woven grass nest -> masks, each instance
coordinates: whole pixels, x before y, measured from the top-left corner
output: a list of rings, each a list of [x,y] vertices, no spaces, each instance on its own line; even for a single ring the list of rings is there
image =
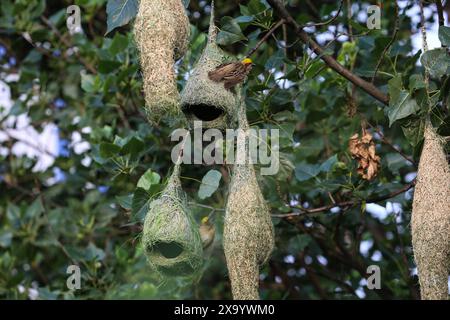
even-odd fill
[[[219,65],[230,60],[230,56],[220,49],[216,43],[217,31],[214,21],[214,7],[212,4],[211,13],[211,17],[207,44],[201,56],[197,62],[181,94],[181,107],[192,129],[194,121],[202,121],[202,127],[222,129],[230,128],[235,120],[236,109],[235,96],[231,91],[225,89],[223,83],[218,83],[211,81],[208,77],[208,72],[215,69]]]
[[[226,207],[223,237],[223,243],[232,289],[233,298],[239,300],[259,300],[259,267],[268,260],[273,249],[274,243],[274,231],[269,209],[259,187],[254,168],[252,164],[234,164]],[[239,126],[246,134],[246,145],[245,152],[248,152],[248,125],[245,113],[245,106],[242,101],[238,118]]]
[[[142,243],[150,266],[162,276],[186,276],[193,275],[200,270],[203,263],[203,255],[202,244],[199,232],[199,228],[187,207],[186,200],[186,195],[182,189],[179,174],[180,169],[179,164],[177,164],[164,190],[158,198],[151,202],[149,211],[145,219]]]
[[[179,109],[180,97],[177,88],[176,77],[174,67],[175,61],[181,58],[187,50],[190,30],[190,24],[181,0],[141,0],[140,3],[134,26],[134,34],[137,47],[140,53],[140,61],[143,78],[143,88],[146,105],[145,109],[148,119],[152,121],[158,121],[162,118],[168,116],[172,116],[180,114],[180,107]]]
[[[424,145],[420,159],[414,195],[411,225],[412,229],[412,241],[415,261],[417,266],[422,299],[443,300],[448,298],[448,277],[450,269],[450,172],[444,150],[443,139],[436,133],[429,121],[425,127],[424,138]]]

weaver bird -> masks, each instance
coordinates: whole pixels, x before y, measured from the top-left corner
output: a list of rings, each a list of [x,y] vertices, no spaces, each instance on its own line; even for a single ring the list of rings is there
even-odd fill
[[[210,223],[209,219],[207,216],[202,218],[201,223],[199,230],[200,235],[203,246],[203,250],[209,247],[213,242],[215,237],[215,227],[214,225]]]
[[[232,88],[236,85],[244,81],[244,80],[251,70],[253,64],[251,58],[245,58],[244,60],[237,62],[225,63],[217,66],[215,70],[209,72],[208,75],[211,80],[215,82],[224,82],[224,87],[228,90]]]

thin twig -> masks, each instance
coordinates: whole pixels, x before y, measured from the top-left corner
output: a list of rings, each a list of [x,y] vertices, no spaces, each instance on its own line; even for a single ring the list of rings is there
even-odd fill
[[[422,41],[422,45],[423,53],[428,52],[427,36],[425,22],[424,10],[423,1],[421,0],[419,2],[420,9],[421,27]],[[428,104],[429,108],[428,112],[430,112],[432,107],[432,103],[431,103],[429,94],[430,94],[429,80],[430,76],[429,72],[427,68],[425,68],[424,73],[424,80],[426,93],[426,97]],[[429,119],[429,114],[427,116]]]
[[[261,45],[276,31],[276,29],[285,23],[285,19],[281,19],[266,33],[256,45],[256,46],[249,51],[246,56],[246,57],[250,57],[254,52],[256,52]]]
[[[349,33],[349,38],[350,42],[353,42],[353,29],[351,23],[352,15],[352,11],[351,4],[349,0],[346,0],[347,14],[347,25]]]
[[[317,213],[330,210],[335,207],[343,208],[348,207],[353,207],[361,204],[364,202],[369,203],[373,203],[383,201],[392,198],[409,190],[415,186],[416,180],[397,190],[392,192],[387,195],[374,197],[363,200],[360,199],[356,200],[344,201],[327,205],[325,206],[309,209],[305,208],[301,206],[293,206],[302,212],[296,212],[285,214],[272,214],[272,217],[287,218],[299,216],[305,214],[310,214]]]
[[[342,10],[343,4],[343,0],[341,0],[340,3],[337,13],[332,17],[328,20],[323,22],[315,23],[309,23],[301,26],[302,28],[307,27],[312,27],[325,26],[330,24],[337,19],[339,15]]]
[[[386,54],[394,42],[397,36],[399,29],[399,13],[398,6],[396,1],[394,1],[395,5],[395,13],[396,11],[395,20],[395,29],[392,37],[387,45],[384,49],[382,53],[377,62],[374,73],[372,77],[371,82],[373,84],[375,80],[376,76]]]
[[[267,0],[270,5],[271,5],[281,18],[285,19],[287,23],[293,27],[301,40],[311,48],[313,52],[322,57],[321,58],[327,65],[345,78],[359,87],[376,99],[386,105],[389,103],[389,97],[382,92],[372,84],[364,80],[344,67],[339,63],[330,55],[325,55],[322,47],[308,35],[289,13],[284,6],[279,0]]]
[[[217,208],[210,206],[202,204],[201,204],[194,202],[189,202],[189,205],[191,205],[203,208],[209,209],[215,211],[225,211],[225,209],[221,208]]]
[[[399,149],[397,148],[391,143],[386,139],[384,135],[379,128],[376,127],[371,124],[366,120],[366,123],[374,130],[378,133],[382,141],[383,142],[390,147],[395,151],[401,155],[402,157],[415,166],[417,166],[417,163],[403,152]]]

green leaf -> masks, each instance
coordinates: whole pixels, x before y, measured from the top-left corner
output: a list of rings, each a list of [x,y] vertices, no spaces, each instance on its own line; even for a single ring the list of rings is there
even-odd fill
[[[398,75],[388,81],[388,90],[390,98],[390,100],[398,100],[400,93],[403,88],[402,82],[402,78],[400,74]]]
[[[305,181],[317,176],[320,172],[320,167],[319,165],[304,163],[300,163],[302,164],[297,165],[295,169],[295,175],[298,181]]]
[[[9,203],[7,207],[6,214],[7,218],[14,229],[18,229],[20,228],[22,219],[21,218],[21,211],[19,207],[12,203]]]
[[[84,254],[84,258],[89,261],[95,261],[99,260],[100,261],[104,259],[106,255],[104,251],[101,249],[97,247],[91,242],[86,249],[85,253]]]
[[[25,215],[26,218],[31,219],[38,217],[40,214],[44,212],[44,208],[40,199],[38,197],[27,209]]]
[[[444,26],[440,26],[439,29],[438,33],[439,39],[442,45],[445,46],[450,46],[450,27]]]
[[[118,69],[122,64],[122,63],[116,61],[108,60],[101,60],[99,63],[98,67],[98,71],[103,74],[108,74]]]
[[[266,5],[263,4],[263,1],[259,0],[250,0],[248,4],[247,5],[249,12],[252,15],[257,15],[257,14],[262,12],[263,11],[267,8]]]
[[[409,81],[409,89],[411,93],[418,89],[421,89],[426,87],[423,76],[419,74],[414,74],[410,76]]]
[[[58,298],[58,294],[59,293],[50,291],[48,288],[44,287],[37,288],[39,293],[38,295],[40,300],[55,300]]]
[[[301,234],[293,237],[289,240],[288,247],[289,252],[292,252],[297,253],[301,252],[310,244],[312,240],[311,236],[310,236],[306,234]]]
[[[320,165],[319,170],[321,172],[327,172],[331,171],[334,166],[338,161],[337,155],[335,154],[329,158],[324,162]]]
[[[110,158],[118,156],[121,150],[120,146],[117,145],[112,143],[107,143],[105,142],[100,144],[100,156],[104,158]]]
[[[290,155],[282,152],[281,151],[277,160],[275,157],[274,161],[279,161],[279,170],[277,174],[276,179],[280,181],[285,181],[292,176],[293,171],[295,170],[295,166],[289,158]]]
[[[279,49],[275,54],[271,55],[269,59],[266,61],[265,68],[266,70],[270,70],[274,68],[280,68],[283,64],[284,55],[285,55],[283,50],[281,49]]]
[[[116,199],[119,205],[126,210],[131,210],[132,204],[133,194],[127,194],[129,195],[120,196],[116,196]]]
[[[391,98],[389,104],[389,108],[387,108],[387,114],[389,118],[389,127],[396,121],[407,117],[411,115],[416,113],[420,108],[415,99],[412,98],[409,92],[402,90],[396,100]]]
[[[425,126],[425,121],[421,119],[406,119],[406,120],[402,125],[402,130],[409,143],[414,147],[418,145],[423,139],[424,128]]]
[[[240,27],[237,21],[231,17],[226,16],[221,19],[221,24],[222,28],[221,29],[217,36],[217,43],[220,45],[230,45],[239,41],[247,39],[242,32]]]
[[[290,103],[292,103],[292,96],[289,90],[275,90],[273,94],[270,99],[271,104],[273,105],[280,106]]]
[[[63,21],[65,21],[64,20],[66,16],[66,9],[62,9],[58,11],[51,16],[50,16],[49,20],[53,25],[57,25]]]
[[[254,17],[252,16],[248,16],[242,15],[244,16],[240,16],[236,18],[235,17],[235,21],[238,23],[242,23],[243,24],[252,22],[254,19]]]
[[[132,204],[132,215],[135,219],[139,221],[143,221],[146,215],[150,208],[150,204],[152,200],[151,195],[149,192],[142,188],[137,188],[134,193],[133,195]]]
[[[133,156],[135,156],[143,150],[145,146],[144,142],[140,139],[136,137],[133,136],[129,141],[124,144],[121,150],[120,154],[123,155],[129,154]]]
[[[113,55],[115,55],[122,52],[123,51],[128,47],[128,38],[125,36],[121,34],[117,33],[114,37],[109,48],[109,52]]]
[[[105,35],[112,31],[114,29],[121,26],[125,25],[131,21],[136,15],[138,10],[138,0],[108,0],[106,11],[107,13],[107,30]]]
[[[0,247],[6,248],[10,246],[12,241],[13,235],[13,233],[9,231],[3,231],[1,232],[0,233]]]
[[[160,180],[161,179],[159,174],[155,172],[152,171],[152,169],[148,169],[140,178],[138,182],[137,187],[145,190],[148,191],[152,185],[159,184]]]
[[[44,0],[38,0],[38,3],[33,8],[31,11],[31,17],[34,18],[41,16],[44,12],[46,7],[46,1]]]
[[[397,174],[399,173],[399,169],[405,166],[406,165],[406,161],[404,157],[397,153],[390,153],[385,156],[385,158],[389,169],[393,174]]]
[[[447,74],[450,67],[450,59],[445,48],[439,48],[437,49],[429,50],[422,55],[421,60],[422,65],[425,67],[430,74],[431,77],[435,78],[439,78]]]
[[[310,64],[305,72],[305,77],[308,78],[313,78],[322,67],[323,69],[324,63],[322,60],[318,60]]]
[[[89,93],[93,93],[98,91],[101,87],[101,81],[99,77],[89,74],[81,73],[81,86],[84,91]]]
[[[296,152],[300,155],[302,159],[309,157],[314,157],[318,156],[320,152],[321,152],[324,146],[324,143],[322,137],[321,139],[318,135],[314,135],[312,136],[303,138],[300,145],[296,150]]]
[[[207,173],[203,178],[198,193],[198,195],[200,199],[204,199],[209,197],[216,191],[219,186],[222,175],[219,171],[215,170],[211,170],[207,172]]]

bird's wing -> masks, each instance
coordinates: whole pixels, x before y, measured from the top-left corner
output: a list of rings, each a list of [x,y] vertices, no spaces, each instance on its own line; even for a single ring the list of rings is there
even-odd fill
[[[227,75],[235,69],[235,67],[234,63],[225,63],[216,67],[216,69],[208,73],[209,78],[213,81],[218,82],[222,81]]]

